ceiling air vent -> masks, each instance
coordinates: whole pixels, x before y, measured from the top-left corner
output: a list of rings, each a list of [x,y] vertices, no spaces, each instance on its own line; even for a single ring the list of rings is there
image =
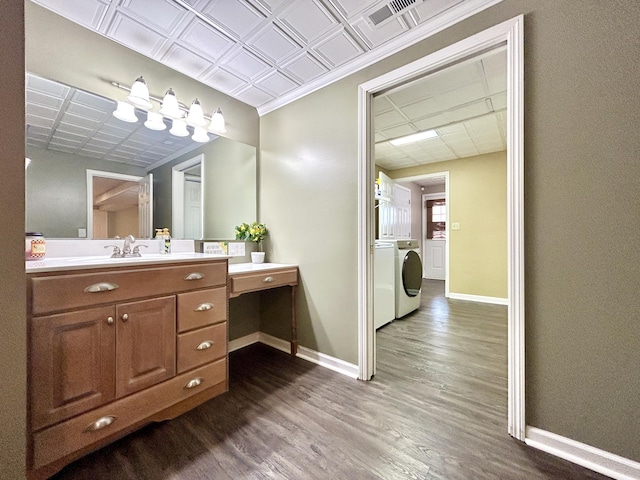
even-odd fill
[[[401,15],[409,9],[423,2],[423,0],[394,0],[381,7],[367,13],[365,17],[373,27],[377,27]]]

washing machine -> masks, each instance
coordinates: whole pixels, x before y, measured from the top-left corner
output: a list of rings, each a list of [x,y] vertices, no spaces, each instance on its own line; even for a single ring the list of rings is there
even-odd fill
[[[400,318],[412,312],[420,307],[422,279],[422,263],[421,261],[418,240],[397,240],[395,243],[395,260],[396,265],[395,278],[395,317]]]
[[[395,268],[396,264],[395,251],[396,246],[394,242],[375,240],[374,259],[374,325],[376,330],[395,319]]]

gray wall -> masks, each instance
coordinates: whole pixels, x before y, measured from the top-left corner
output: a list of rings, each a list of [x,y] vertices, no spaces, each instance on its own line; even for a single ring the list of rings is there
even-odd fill
[[[78,238],[78,228],[87,228],[87,170],[96,170],[140,176],[146,176],[144,168],[113,162],[105,161],[59,152],[31,147],[25,152],[32,161],[26,172],[26,231],[41,231],[47,238]]]
[[[172,167],[202,154],[204,158],[202,174],[204,189],[204,238],[215,239],[234,239],[234,227],[243,222],[251,222],[257,219],[257,168],[256,147],[220,137],[197,149],[173,160],[151,171],[154,176],[154,224],[157,228],[172,227]]]
[[[640,174],[640,113],[637,79],[640,73],[640,46],[637,32],[640,4],[635,0],[604,2],[594,0],[579,2],[507,0],[402,52],[261,118],[261,218],[271,228],[271,260],[299,263],[302,283],[299,299],[299,344],[356,364],[357,358],[357,232],[357,85],[517,15],[525,13],[526,293],[526,389],[527,423],[640,462],[638,399],[640,395],[640,326],[640,296],[637,292],[640,276],[640,195],[638,185]]]
[[[5,119],[0,132],[0,144],[2,148],[0,163],[4,177],[0,191],[0,216],[3,222],[3,235],[2,258],[0,262],[0,337],[0,351],[2,355],[0,366],[0,376],[2,383],[0,390],[0,463],[0,479],[24,479],[26,448],[25,430],[26,426],[26,300],[24,264],[24,122],[24,72],[21,67],[24,62],[23,2],[8,2],[3,5],[0,17],[0,30],[2,34],[2,47],[0,51],[0,77],[2,81],[0,100]]]

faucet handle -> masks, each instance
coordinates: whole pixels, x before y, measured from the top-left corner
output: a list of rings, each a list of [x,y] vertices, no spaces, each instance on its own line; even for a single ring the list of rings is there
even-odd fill
[[[139,250],[140,247],[148,248],[148,245],[136,245],[133,250],[132,255],[133,256],[140,257],[141,255],[140,251]]]
[[[103,248],[113,248],[111,258],[115,258],[123,256],[122,255],[122,253],[119,247],[115,245],[107,245]]]

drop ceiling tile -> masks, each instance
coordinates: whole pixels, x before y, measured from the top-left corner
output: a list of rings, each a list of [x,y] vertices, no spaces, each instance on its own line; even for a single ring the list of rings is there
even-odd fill
[[[310,0],[297,0],[279,14],[278,17],[279,21],[300,38],[304,43],[309,44],[323,36],[328,35],[330,31],[336,28],[339,24],[323,6],[318,2]]]
[[[301,51],[300,46],[280,28],[270,22],[268,26],[256,34],[252,39],[247,42],[248,45],[254,48],[260,53],[278,65],[291,57],[297,52]]]
[[[438,132],[441,137],[446,136],[451,134],[462,133],[467,134],[467,131],[463,123],[455,123],[444,126],[437,128]]]
[[[298,84],[287,77],[282,73],[278,71],[275,71],[257,81],[254,84],[275,97],[283,95],[299,86]]]
[[[491,101],[494,111],[506,110],[507,106],[507,92],[505,91],[495,95],[490,96]]]
[[[235,97],[244,102],[250,105],[255,106],[265,103],[274,99],[274,96],[254,86],[251,85],[246,88],[236,93]]]
[[[449,0],[424,0],[424,2],[416,6],[413,10],[414,16],[419,24],[431,19],[445,12],[457,4],[461,3],[465,0],[459,0],[455,1]]]
[[[265,62],[248,50],[244,48],[239,48],[238,50],[229,55],[228,59],[225,60],[224,65],[225,68],[239,77],[244,79],[250,81],[267,72],[271,67]]]
[[[286,72],[295,79],[301,83],[306,83],[315,79],[328,72],[328,69],[318,60],[309,53],[305,52],[297,57],[287,62],[282,65],[282,70]]]
[[[364,53],[362,49],[356,42],[344,29],[340,29],[334,34],[315,46],[313,49],[316,52],[333,67],[338,67]]]
[[[177,44],[173,44],[161,58],[161,62],[179,72],[190,76],[194,78],[198,78],[212,66],[211,62],[210,62],[204,58]]]
[[[416,133],[415,129],[408,125],[409,124],[405,124],[399,126],[383,130],[383,134],[392,139],[411,134]]]
[[[393,109],[394,110],[389,110],[374,116],[374,124],[376,130],[384,130],[392,126],[399,125],[397,124],[405,123],[405,118],[397,110]]]
[[[223,68],[217,68],[202,76],[202,80],[204,83],[223,92],[228,93],[235,91],[245,85],[245,81],[241,78],[227,71]]]
[[[86,142],[87,138],[85,135],[80,135],[69,132],[62,131],[57,128],[52,138],[56,141],[66,141],[79,144]]]
[[[59,109],[45,107],[37,104],[33,104],[29,106],[29,114],[45,119],[49,119],[53,121],[58,117]]]
[[[386,96],[379,96],[374,98],[372,104],[373,112],[375,116],[381,113],[387,112],[395,108]]]
[[[85,157],[94,158],[102,158],[104,155],[104,153],[86,149],[84,148],[83,148],[79,150],[77,154]]]
[[[249,0],[254,4],[269,13],[273,13],[279,7],[283,4],[288,2],[295,1],[293,0]]]
[[[258,28],[265,21],[265,17],[261,13],[246,2],[238,0],[212,0],[202,9],[202,13],[215,24],[228,33],[239,39],[244,39]]]
[[[48,129],[52,128],[54,124],[54,119],[43,117],[38,116],[31,114],[26,114],[26,122],[30,128],[33,126],[40,127]]]
[[[89,148],[102,149],[106,149],[110,150],[116,146],[117,146],[117,143],[100,140],[93,138],[95,139],[93,139],[86,143],[86,147]]]
[[[174,31],[176,27],[187,14],[187,10],[175,3],[169,0],[154,0],[152,4],[147,0],[123,0],[121,6],[117,9],[127,13],[128,16],[135,17],[141,22],[148,26],[153,28],[160,33],[166,36],[170,36]]]
[[[71,102],[67,107],[65,115],[63,117],[63,121],[67,123],[80,125],[86,127],[83,122],[87,119],[95,120],[100,122],[104,120],[107,115],[103,110],[95,109],[79,103]],[[71,116],[67,115],[71,114]]]
[[[57,127],[57,131],[71,133],[77,135],[81,135],[87,137],[87,138],[93,134],[94,130],[85,127],[80,125],[69,124],[62,122],[60,122]]]
[[[114,20],[107,32],[108,37],[138,52],[153,58],[160,48],[166,39],[164,36],[152,29],[145,26],[141,23],[118,12],[115,16]]]
[[[95,29],[99,28],[101,22],[108,8],[110,1],[106,0],[87,0],[72,2],[61,0],[33,0],[34,2],[51,10],[72,21],[89,28]]]
[[[236,44],[235,42],[221,33],[207,25],[201,19],[195,18],[180,35],[179,39],[179,43],[210,60],[217,61]]]
[[[481,115],[484,115],[490,112],[489,108],[485,102],[481,102],[470,104],[463,107],[457,108],[443,113],[443,116],[449,121],[446,123],[451,123],[463,121],[467,119]]]
[[[75,153],[78,149],[75,147],[63,144],[59,144],[51,142],[50,142],[48,148],[55,151],[59,151],[67,153]]]
[[[439,128],[444,125],[451,123],[446,116],[442,115],[435,115],[429,117],[418,120],[413,120],[413,124],[421,131],[430,129]]]
[[[405,21],[400,17],[399,17],[377,27],[373,27],[372,24],[363,18],[357,19],[351,24],[357,32],[364,38],[368,46],[371,48],[378,46],[390,40],[407,31],[409,28]]]
[[[440,107],[436,104],[436,100],[431,98],[425,98],[423,99],[400,107],[400,109],[405,116],[412,120],[421,119],[429,116],[433,116],[441,110]]]
[[[374,142],[382,142],[388,139],[387,138],[387,137],[381,133],[377,132],[375,132],[374,137]]]
[[[334,4],[340,13],[346,18],[351,19],[354,17],[359,17],[371,7],[377,3],[380,3],[379,0],[334,0]]]

